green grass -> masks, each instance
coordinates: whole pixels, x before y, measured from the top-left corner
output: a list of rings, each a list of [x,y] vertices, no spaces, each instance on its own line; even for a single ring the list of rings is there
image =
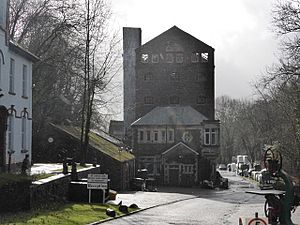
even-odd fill
[[[106,214],[106,209],[109,208],[116,210],[116,216],[123,215],[119,211],[117,206],[102,204],[67,204],[52,210],[41,210],[29,212],[16,213],[12,214],[0,215],[0,224],[3,225],[60,225],[84,225],[90,223],[108,218]],[[135,210],[129,209],[131,211]]]

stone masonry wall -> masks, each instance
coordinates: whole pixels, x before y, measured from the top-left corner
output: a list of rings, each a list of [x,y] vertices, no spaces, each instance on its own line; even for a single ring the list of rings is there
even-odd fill
[[[59,175],[53,176],[39,181],[33,182],[33,184],[30,188],[30,208],[40,208],[47,207],[47,205],[56,202],[63,202],[67,201],[67,199],[69,188],[69,184],[71,180],[71,174],[64,175],[60,173]],[[87,174],[94,173],[100,173],[100,166],[96,166],[98,167],[89,168],[78,171],[78,179],[87,178]]]

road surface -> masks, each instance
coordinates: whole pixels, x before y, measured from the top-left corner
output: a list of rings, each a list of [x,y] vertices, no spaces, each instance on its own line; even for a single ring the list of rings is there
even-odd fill
[[[230,179],[230,188],[227,190],[179,189],[169,193],[165,190],[163,193],[158,192],[152,193],[145,193],[144,199],[140,195],[136,200],[144,203],[153,201],[152,204],[161,199],[163,205],[145,210],[141,212],[121,218],[103,223],[104,224],[127,225],[137,224],[138,225],[164,225],[168,224],[189,225],[233,225],[237,224],[238,225],[239,217],[246,218],[254,217],[255,212],[258,212],[259,216],[264,216],[263,208],[265,200],[263,196],[256,195],[245,193],[245,191],[257,189],[254,184],[230,172],[222,172],[222,175]],[[300,222],[300,212],[296,212],[293,216],[294,222]],[[166,204],[168,196],[170,199],[171,204]]]

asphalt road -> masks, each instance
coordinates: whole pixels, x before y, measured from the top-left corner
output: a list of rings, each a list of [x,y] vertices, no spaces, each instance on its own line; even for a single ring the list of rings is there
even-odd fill
[[[145,192],[145,197],[141,192],[139,198],[141,202],[151,202],[152,198],[152,205],[157,201],[164,199],[161,203],[164,205],[148,209],[138,213],[103,223],[106,224],[130,225],[135,224],[163,225],[168,224],[192,225],[196,224],[211,225],[231,225],[238,224],[239,217],[244,219],[254,217],[255,212],[258,212],[259,216],[264,216],[263,208],[265,200],[263,196],[244,193],[248,190],[252,190],[256,189],[254,184],[230,172],[222,172],[222,175],[230,179],[230,188],[227,190],[214,190],[192,189],[177,189],[177,194],[175,190],[171,190],[168,194],[167,189],[162,192],[151,193],[151,196]],[[293,215],[294,222],[300,222],[300,210]],[[169,202],[174,202],[166,205],[168,196],[170,196]]]

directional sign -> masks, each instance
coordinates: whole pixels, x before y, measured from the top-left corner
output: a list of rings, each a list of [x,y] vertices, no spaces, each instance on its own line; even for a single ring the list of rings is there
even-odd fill
[[[107,189],[108,185],[107,186],[108,180],[108,174],[88,174],[87,185],[87,189]]]
[[[87,185],[87,189],[107,189],[107,183],[88,183]]]

